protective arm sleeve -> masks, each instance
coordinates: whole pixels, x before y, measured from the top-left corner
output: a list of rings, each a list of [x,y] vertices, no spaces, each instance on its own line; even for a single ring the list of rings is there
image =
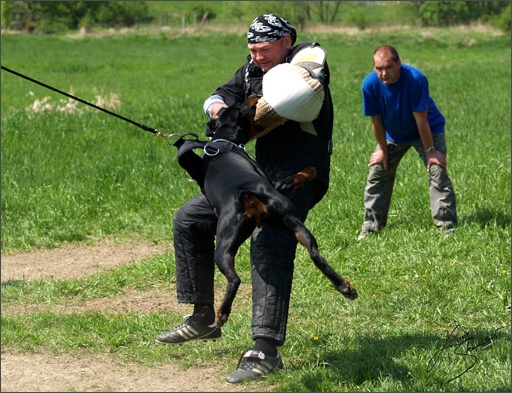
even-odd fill
[[[317,45],[315,46],[309,46],[302,49],[296,53],[293,57],[290,62],[292,64],[298,65],[304,68],[309,72],[311,76],[315,78],[323,84],[325,77],[325,65],[327,53],[321,46]]]

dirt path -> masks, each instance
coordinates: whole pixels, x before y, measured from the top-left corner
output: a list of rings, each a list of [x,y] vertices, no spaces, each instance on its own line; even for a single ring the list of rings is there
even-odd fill
[[[117,362],[107,355],[86,356],[78,358],[68,355],[51,356],[36,354],[29,355],[1,354],[1,392],[63,392],[67,391],[86,392],[235,392],[249,391],[248,387],[227,384],[218,377],[218,368],[209,366],[185,371],[172,364],[166,364],[145,369],[141,369],[139,365]]]
[[[144,258],[161,254],[167,250],[167,246],[149,244],[141,239],[137,239],[128,245],[117,242],[112,239],[105,239],[92,246],[88,246],[83,243],[42,250],[35,253],[24,253],[1,256],[1,282],[11,279],[19,279],[32,280],[51,277],[60,278],[77,278]]]
[[[149,368],[143,368],[137,363],[125,362],[107,354],[100,354],[80,356],[65,354],[56,355],[5,353],[2,349],[1,362],[1,392],[26,392],[35,391],[48,392],[71,391],[91,392],[95,391],[132,392],[236,392],[249,391],[256,386],[230,385],[225,382],[218,365],[207,365],[199,368],[184,370],[174,364],[169,363]],[[80,244],[24,254],[2,255],[1,266],[1,282],[11,279],[20,279],[31,280],[51,277],[58,278],[76,278],[135,261],[146,257],[158,255],[168,251],[168,247],[139,241],[135,244],[125,245],[106,240],[92,246]],[[127,290],[124,295],[111,299],[94,299],[83,302],[79,307],[85,310],[100,310],[105,313],[114,313],[131,312],[138,310],[153,312],[158,309],[172,310],[184,315],[189,311],[186,307],[175,302],[175,297],[157,290],[141,291]],[[2,305],[2,312],[13,314],[31,311],[26,307]],[[52,312],[63,313],[69,312],[69,308],[62,306],[52,308]]]

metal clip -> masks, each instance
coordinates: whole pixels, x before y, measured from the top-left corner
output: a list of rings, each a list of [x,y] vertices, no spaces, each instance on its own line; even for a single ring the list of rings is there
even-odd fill
[[[213,157],[219,154],[221,149],[219,148],[212,147],[208,142],[204,147],[203,149],[204,153],[208,156]],[[215,149],[217,150],[213,153],[210,153],[207,149],[209,148],[211,149]]]

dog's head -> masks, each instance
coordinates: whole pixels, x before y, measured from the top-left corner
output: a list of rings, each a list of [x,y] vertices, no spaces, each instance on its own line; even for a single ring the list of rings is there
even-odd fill
[[[263,129],[255,123],[254,119],[256,111],[256,105],[258,101],[257,97],[251,97],[244,103],[239,103],[223,109],[218,113],[217,119],[210,121],[207,125],[207,135],[212,137],[212,139],[225,139],[238,144],[244,144],[257,137],[262,133]]]

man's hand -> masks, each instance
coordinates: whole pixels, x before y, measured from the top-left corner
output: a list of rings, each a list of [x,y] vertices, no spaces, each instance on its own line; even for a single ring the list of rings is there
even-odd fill
[[[368,166],[373,166],[377,164],[383,164],[385,170],[389,169],[388,168],[388,154],[379,149],[373,153],[372,152]]]
[[[446,157],[444,154],[437,150],[433,151],[435,152],[430,153],[426,153],[427,159],[427,171],[430,171],[431,164],[435,164],[440,166],[446,169],[447,164],[446,163]]]
[[[211,108],[212,119],[217,119],[219,111],[223,108],[227,108],[228,106],[227,104],[219,102],[217,102],[213,104]]]

